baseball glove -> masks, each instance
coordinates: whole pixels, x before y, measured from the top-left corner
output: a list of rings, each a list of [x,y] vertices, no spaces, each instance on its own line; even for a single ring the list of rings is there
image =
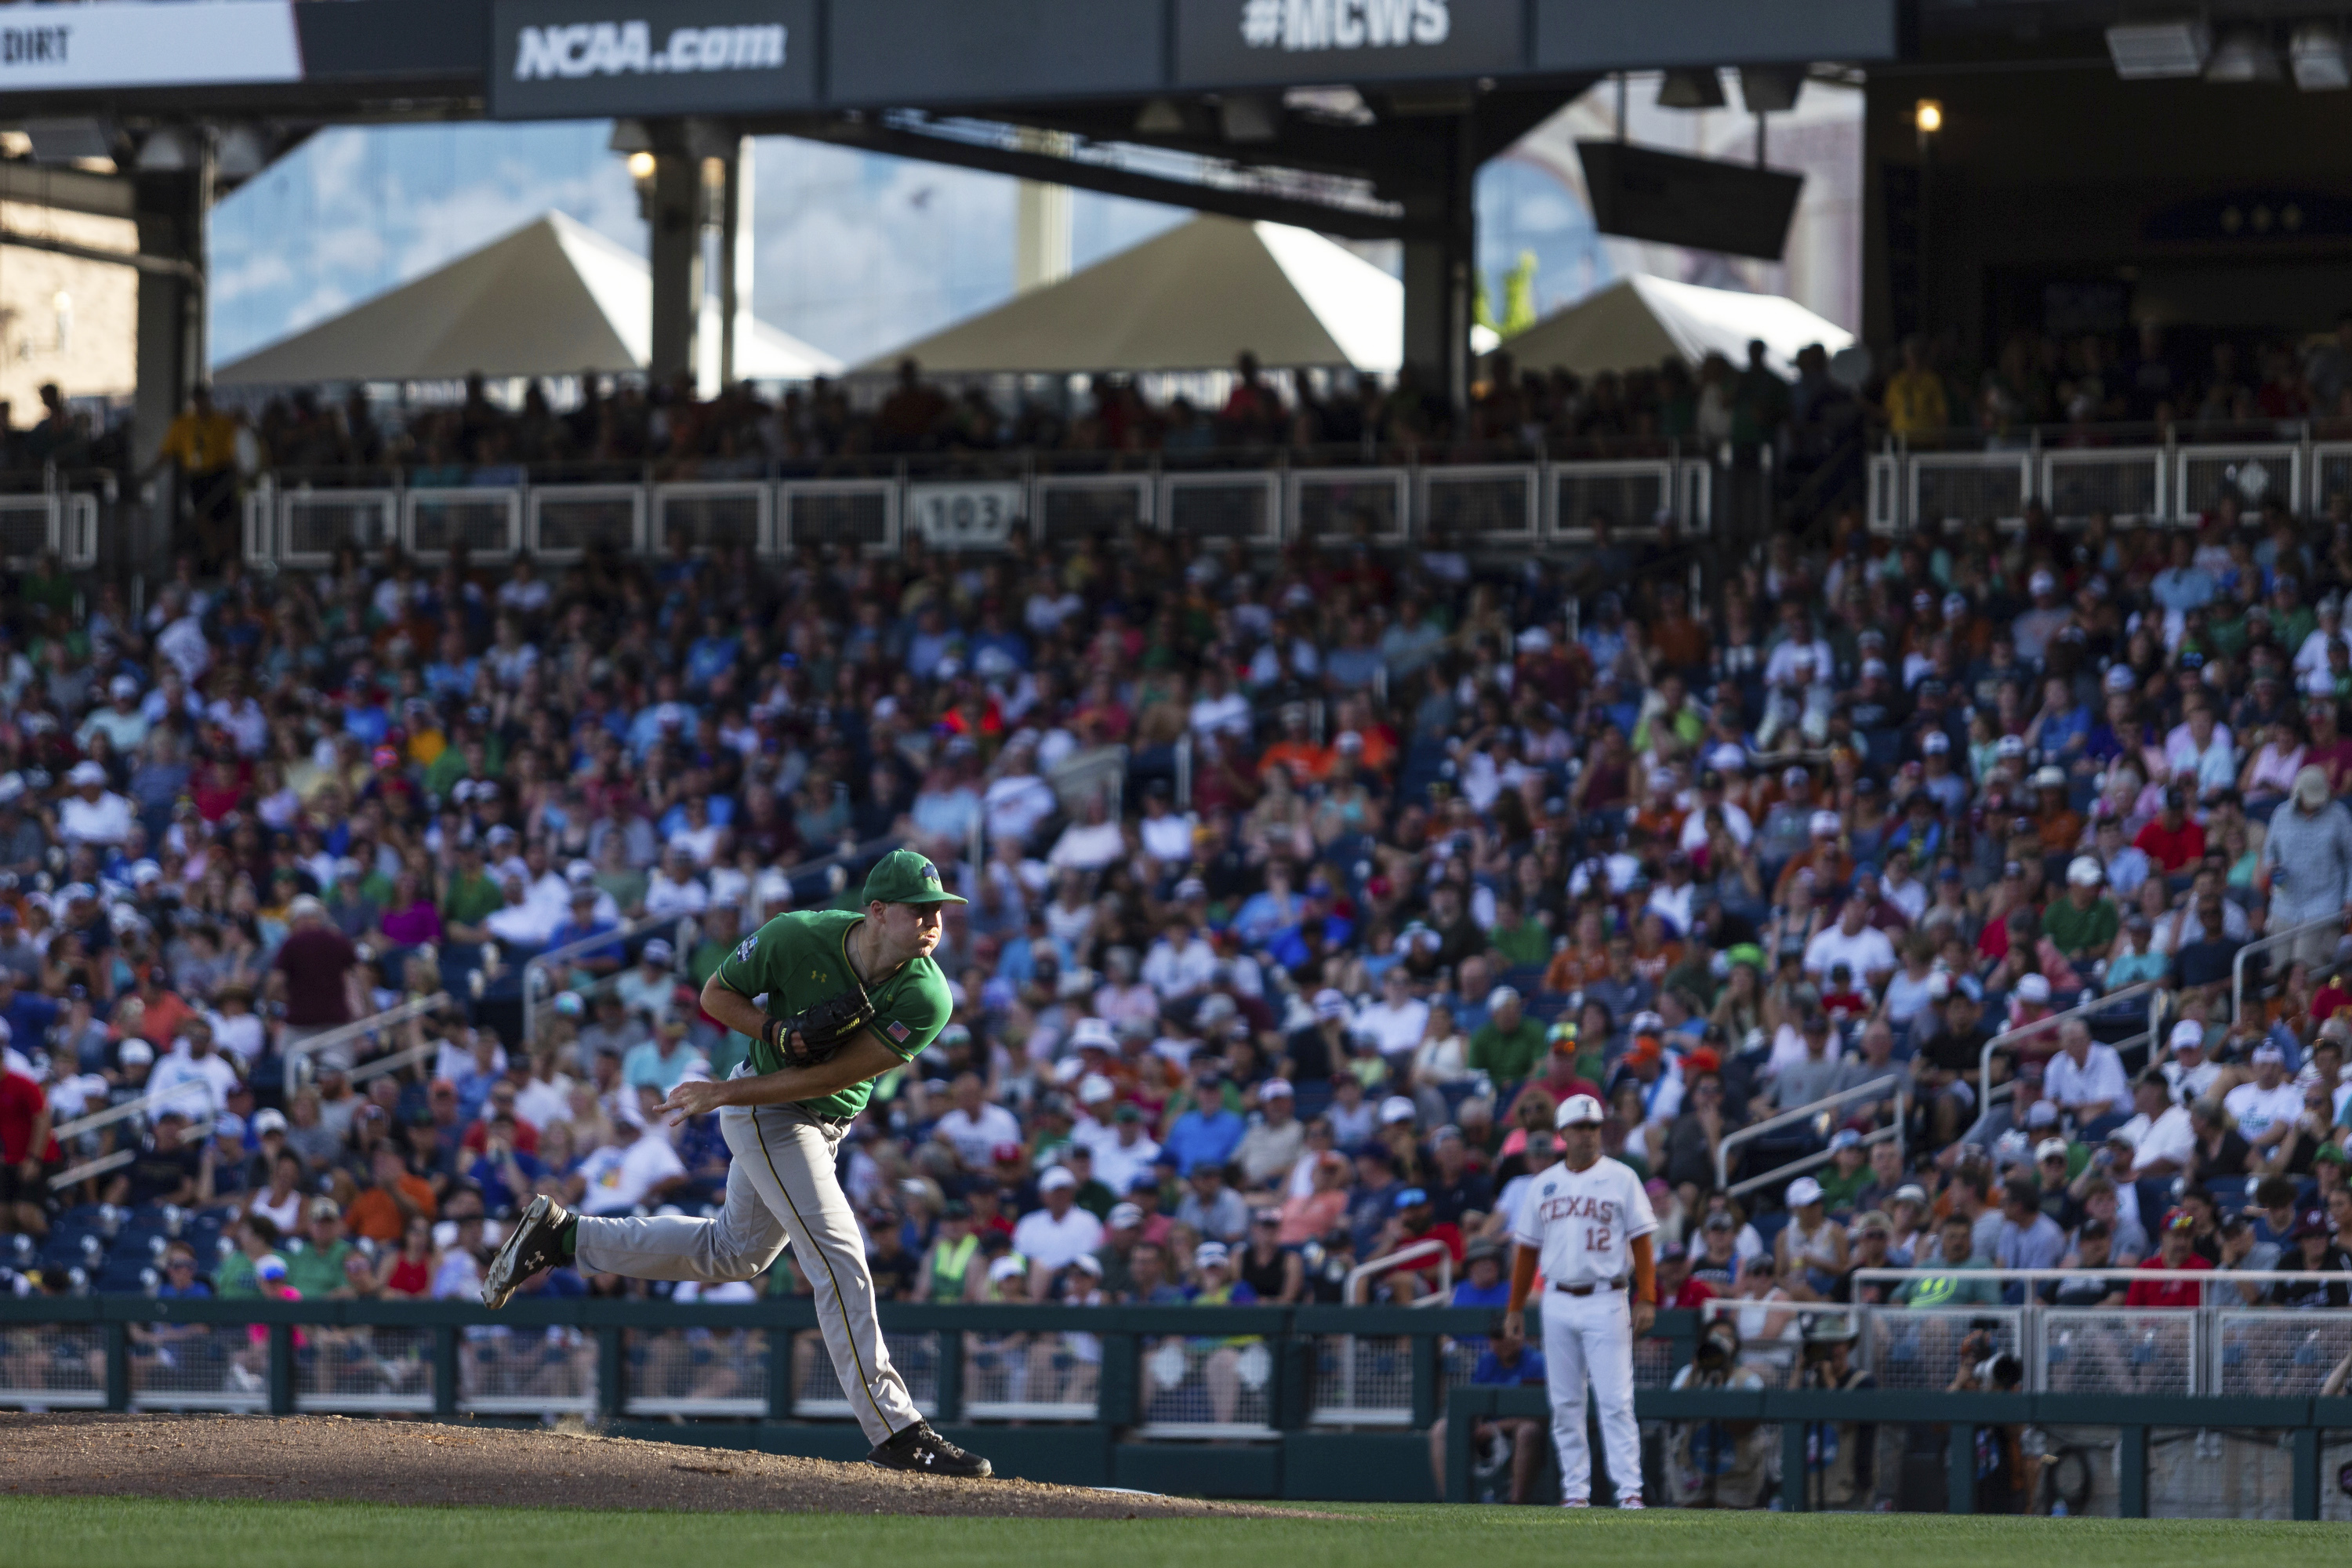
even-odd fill
[[[874,1021],[875,1014],[869,999],[860,991],[829,996],[800,1013],[785,1018],[770,1018],[766,1026],[770,1044],[775,1047],[785,1068],[804,1068],[828,1059]]]

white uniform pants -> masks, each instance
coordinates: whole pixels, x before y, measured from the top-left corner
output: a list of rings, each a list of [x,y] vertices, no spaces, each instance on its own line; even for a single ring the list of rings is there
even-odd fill
[[[816,1315],[843,1389],[869,1441],[877,1444],[921,1418],[885,1348],[860,1226],[835,1173],[839,1132],[789,1105],[724,1109],[719,1126],[732,1156],[724,1205],[717,1219],[671,1215],[643,1218],[582,1216],[575,1254],[583,1272],[609,1272],[632,1278],[720,1283],[753,1278],[772,1263],[789,1238],[801,1269],[812,1281]],[[791,1353],[781,1334],[772,1341],[770,1355]]]
[[[1543,1341],[1553,1437],[1560,1468],[1562,1500],[1588,1500],[1591,1492],[1591,1462],[1587,1440],[1586,1405],[1588,1385],[1597,1405],[1609,1476],[1621,1499],[1642,1495],[1640,1434],[1634,1413],[1630,1306],[1626,1292],[1603,1286],[1589,1296],[1574,1297],[1547,1287],[1542,1298]]]

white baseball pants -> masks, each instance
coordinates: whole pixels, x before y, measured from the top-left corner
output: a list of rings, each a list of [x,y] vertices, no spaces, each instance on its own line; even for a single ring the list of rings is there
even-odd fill
[[[642,1218],[581,1216],[575,1258],[583,1272],[609,1272],[632,1278],[720,1283],[754,1278],[772,1263],[789,1239],[803,1273],[811,1279],[817,1318],[843,1390],[869,1441],[877,1445],[921,1418],[884,1344],[861,1227],[835,1173],[840,1131],[811,1119],[794,1106],[722,1109],[719,1127],[732,1155],[724,1204],[717,1219],[672,1215]],[[770,1355],[790,1354],[779,1335],[772,1340]]]
[[[1591,1458],[1587,1439],[1586,1405],[1588,1385],[1597,1406],[1609,1475],[1620,1498],[1641,1495],[1643,1484],[1639,1430],[1634,1412],[1630,1301],[1624,1290],[1603,1288],[1586,1297],[1573,1297],[1547,1287],[1542,1298],[1541,1315],[1552,1433],[1559,1466],[1562,1500],[1590,1500],[1591,1492]]]

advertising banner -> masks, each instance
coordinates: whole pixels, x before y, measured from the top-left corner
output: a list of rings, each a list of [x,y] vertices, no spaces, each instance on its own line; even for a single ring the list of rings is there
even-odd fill
[[[490,87],[492,114],[502,119],[742,113],[806,106],[816,101],[814,0],[500,0],[495,8]]]
[[[220,0],[212,4],[144,4],[121,0],[115,4],[72,5],[13,5],[0,11],[0,93],[297,81],[304,76],[292,5],[288,0]]]

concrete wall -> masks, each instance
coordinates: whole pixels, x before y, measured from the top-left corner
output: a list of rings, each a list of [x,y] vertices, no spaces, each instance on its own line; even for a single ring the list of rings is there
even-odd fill
[[[137,271],[125,267],[0,243],[0,398],[8,401],[16,425],[22,428],[38,417],[38,386],[53,380],[69,396],[127,396],[136,385]],[[0,229],[110,250],[134,251],[138,240],[131,221],[56,210],[16,202],[0,202]]]

